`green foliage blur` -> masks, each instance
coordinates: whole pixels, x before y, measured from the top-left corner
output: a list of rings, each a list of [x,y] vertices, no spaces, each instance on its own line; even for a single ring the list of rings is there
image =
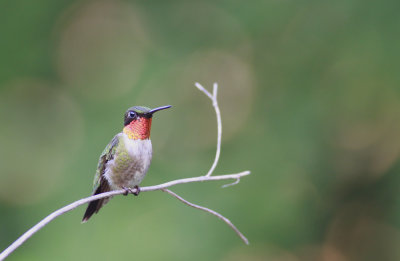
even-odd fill
[[[152,127],[153,161],[143,186],[205,174],[213,162],[217,135],[215,115],[210,100],[193,86],[196,81],[211,90],[213,81],[220,83],[219,99],[223,125],[222,154],[215,175],[251,170],[253,174],[242,179],[238,185],[222,189],[223,182],[196,183],[177,186],[171,189],[188,200],[215,210],[229,218],[250,240],[250,246],[245,246],[231,229],[215,217],[188,207],[163,192],[145,192],[137,198],[117,196],[86,224],[80,224],[84,206],[60,217],[38,233],[10,256],[10,260],[264,260],[297,261],[400,260],[400,33],[400,2],[395,0],[297,1],[72,1],[62,0],[14,1],[0,0],[0,250],[5,248],[24,232],[54,210],[90,194],[98,156],[114,135],[121,131],[123,114],[128,107],[138,105],[153,107],[170,104],[174,107],[155,115]]]

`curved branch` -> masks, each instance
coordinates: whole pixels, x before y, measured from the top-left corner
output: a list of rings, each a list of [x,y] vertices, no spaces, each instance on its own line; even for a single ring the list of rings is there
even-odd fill
[[[190,202],[184,199],[175,193],[170,190],[166,189],[163,189],[161,190],[171,195],[179,200],[185,204],[194,208],[202,210],[211,214],[217,217],[223,221],[234,230],[239,237],[244,241],[244,243],[248,245],[249,243],[248,239],[241,233],[231,221],[217,212],[208,208],[197,205]]]
[[[240,178],[237,178],[235,182],[228,184],[223,185],[222,188],[225,188],[231,186],[236,185],[240,182]]]
[[[222,123],[220,110],[218,104],[217,98],[218,84],[214,82],[213,89],[213,95],[210,94],[201,84],[197,83],[195,83],[195,85],[198,89],[204,93],[212,100],[214,109],[215,109],[217,121],[217,144],[216,155],[213,163],[210,169],[206,175],[204,175],[208,177],[211,176],[216,167],[219,160],[221,148],[222,132]]]
[[[68,205],[57,210],[46,217],[22,235],[13,243],[6,249],[0,253],[0,260],[3,260],[10,254],[20,246],[28,239],[42,228],[59,216],[76,208],[82,205],[98,199],[109,197],[126,193],[126,191],[121,189],[122,190],[117,190],[103,193],[92,196],[78,200]],[[202,176],[190,178],[181,179],[172,181],[157,185],[152,186],[142,187],[140,189],[141,192],[150,191],[161,190],[175,185],[196,182],[235,179],[251,174],[250,171],[246,171],[235,174],[233,174],[214,176],[210,177]],[[137,192],[133,187],[132,192]]]

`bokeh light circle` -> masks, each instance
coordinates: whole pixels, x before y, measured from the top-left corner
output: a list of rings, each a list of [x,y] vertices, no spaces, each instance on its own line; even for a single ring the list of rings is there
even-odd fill
[[[45,82],[29,79],[21,79],[5,85],[0,94],[0,117],[2,124],[0,131],[0,201],[7,202],[11,204],[30,204],[36,202],[51,193],[62,183],[65,165],[72,157],[74,152],[78,149],[83,137],[83,122],[81,113],[75,102],[67,93]]]

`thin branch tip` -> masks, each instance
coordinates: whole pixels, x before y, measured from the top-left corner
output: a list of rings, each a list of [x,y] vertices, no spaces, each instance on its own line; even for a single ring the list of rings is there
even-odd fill
[[[212,100],[213,100],[213,97],[209,91],[208,93],[208,90],[203,87],[200,83],[196,82],[195,85],[198,89],[204,93]]]
[[[203,90],[204,88],[200,83],[196,82],[195,81],[195,85],[198,89]]]
[[[218,84],[215,82],[213,85],[213,97],[215,102],[217,102],[217,98]]]
[[[231,186],[236,185],[240,182],[240,178],[237,178],[235,182],[223,185],[222,188],[230,187]]]

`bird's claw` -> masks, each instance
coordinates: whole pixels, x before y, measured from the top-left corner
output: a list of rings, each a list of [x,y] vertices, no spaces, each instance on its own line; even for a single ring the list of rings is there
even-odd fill
[[[124,187],[121,188],[125,190],[126,191],[122,194],[125,196],[127,196],[129,194],[130,190],[130,188]]]
[[[133,194],[136,196],[138,196],[140,192],[140,189],[138,185],[137,185],[135,186],[134,187],[135,191],[132,191],[132,195]]]
[[[126,187],[123,187],[121,188],[125,190],[126,191],[122,194],[125,196],[126,196],[130,193],[136,196],[138,196],[140,192],[140,190],[139,185],[138,187],[137,185],[132,188],[134,189]]]

